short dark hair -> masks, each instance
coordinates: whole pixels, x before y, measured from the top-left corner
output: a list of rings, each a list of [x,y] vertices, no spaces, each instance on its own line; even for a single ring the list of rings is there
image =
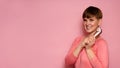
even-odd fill
[[[86,18],[90,18],[95,16],[97,19],[102,19],[103,15],[102,16],[102,11],[98,8],[93,6],[89,6],[88,9],[87,7],[83,13],[82,17],[83,19]]]

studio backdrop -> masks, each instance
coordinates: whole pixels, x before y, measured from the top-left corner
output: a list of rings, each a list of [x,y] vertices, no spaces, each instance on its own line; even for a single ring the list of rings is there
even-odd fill
[[[81,27],[82,21],[82,14],[86,7],[90,6],[94,6],[98,7],[102,10],[103,14],[102,27],[103,31],[102,35],[108,43],[109,51],[109,68],[120,68],[120,17],[120,10],[119,5],[120,7],[120,1],[118,0],[0,0],[0,68],[65,68],[64,63],[64,59],[71,45],[74,40],[78,35],[82,35],[82,31]]]

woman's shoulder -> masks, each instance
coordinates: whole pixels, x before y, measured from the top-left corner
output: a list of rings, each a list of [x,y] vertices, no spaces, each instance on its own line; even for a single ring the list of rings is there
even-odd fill
[[[100,45],[107,45],[107,42],[103,37],[99,37],[96,41],[97,44]]]
[[[83,35],[79,35],[75,37],[75,40],[80,40],[85,36]]]

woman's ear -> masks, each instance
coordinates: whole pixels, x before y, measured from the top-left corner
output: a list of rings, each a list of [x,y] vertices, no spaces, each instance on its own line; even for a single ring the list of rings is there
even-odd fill
[[[98,25],[100,26],[102,21],[102,19],[99,19]]]

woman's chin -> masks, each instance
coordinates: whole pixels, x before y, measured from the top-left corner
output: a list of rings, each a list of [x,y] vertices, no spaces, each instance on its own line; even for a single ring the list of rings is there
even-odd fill
[[[93,32],[90,30],[86,30],[86,34],[87,33],[89,34]]]

